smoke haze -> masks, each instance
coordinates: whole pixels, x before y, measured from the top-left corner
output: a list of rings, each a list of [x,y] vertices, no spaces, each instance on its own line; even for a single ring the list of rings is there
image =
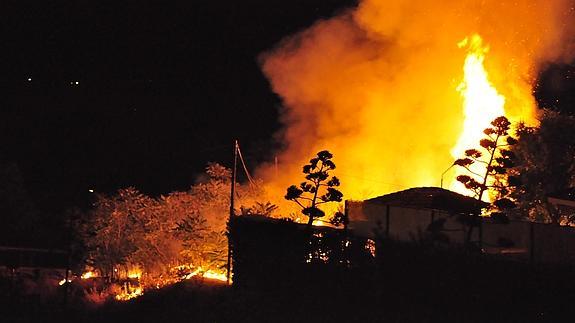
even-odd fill
[[[286,148],[279,154],[279,172],[271,165],[262,165],[257,174],[272,185],[268,188],[283,196],[286,187],[301,182],[301,166],[319,150],[328,149],[333,153],[337,168],[335,173],[341,180],[345,199],[361,199],[415,186],[438,186],[442,172],[454,161],[450,152],[462,130],[463,120],[462,99],[456,89],[463,77],[463,63],[467,53],[456,45],[459,41],[477,32],[489,49],[484,63],[491,82],[506,99],[505,112],[512,121],[534,122],[537,108],[532,94],[539,70],[547,62],[570,61],[573,57],[573,32],[575,28],[575,11],[573,1],[555,0],[496,1],[492,0],[402,1],[362,0],[358,5],[330,19],[317,21],[313,26],[281,41],[277,46],[260,57],[261,66],[273,89],[283,100],[281,139]]]

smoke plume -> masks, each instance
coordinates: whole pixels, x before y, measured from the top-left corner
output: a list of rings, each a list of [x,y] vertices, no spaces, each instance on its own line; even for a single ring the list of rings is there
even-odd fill
[[[547,62],[568,61],[573,58],[573,32],[575,28],[575,11],[573,1],[561,0],[482,0],[408,1],[362,0],[358,5],[330,19],[317,21],[313,26],[283,40],[273,49],[260,56],[261,66],[273,89],[283,100],[281,139],[286,147],[279,155],[278,172],[272,164],[259,168],[259,176],[272,183],[281,197],[287,185],[301,182],[301,166],[319,150],[328,149],[333,153],[345,198],[360,199],[414,186],[438,186],[442,172],[454,161],[449,151],[456,142],[463,126],[462,98],[456,89],[463,77],[463,63],[467,53],[456,45],[471,34],[479,34],[490,48],[484,63],[491,82],[506,99],[505,110],[511,120],[534,121],[537,109],[532,93],[540,68]]]

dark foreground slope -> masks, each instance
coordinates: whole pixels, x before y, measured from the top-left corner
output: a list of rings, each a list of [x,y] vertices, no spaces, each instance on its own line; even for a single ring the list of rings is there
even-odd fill
[[[156,291],[148,292],[143,296],[128,302],[112,302],[93,308],[71,300],[65,309],[59,302],[37,303],[29,301],[4,300],[1,306],[2,322],[169,322],[420,322],[563,322],[572,321],[572,305],[575,295],[572,269],[564,267],[535,267],[528,264],[510,262],[449,252],[432,251],[411,246],[392,246],[388,244],[385,257],[372,270],[323,273],[321,268],[311,266],[307,277],[277,277],[278,281],[290,282],[269,286],[241,286],[229,287],[222,283],[196,279],[183,282]]]

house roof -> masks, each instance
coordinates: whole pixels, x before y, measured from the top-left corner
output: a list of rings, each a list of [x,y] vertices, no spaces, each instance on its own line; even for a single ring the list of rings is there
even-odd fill
[[[414,208],[431,209],[460,213],[473,213],[477,214],[481,212],[481,209],[486,207],[488,203],[445,189],[437,187],[418,187],[397,192],[366,200],[363,202]]]

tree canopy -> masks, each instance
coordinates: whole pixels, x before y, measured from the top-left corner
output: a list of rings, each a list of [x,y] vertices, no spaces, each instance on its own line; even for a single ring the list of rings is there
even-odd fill
[[[575,117],[566,115],[550,110],[544,110],[540,118],[540,124],[536,127],[529,127],[521,123],[517,129],[518,143],[512,150],[516,157],[516,166],[513,170],[517,177],[517,187],[511,194],[518,204],[518,213],[527,215],[532,220],[553,223],[567,224],[567,219],[548,201],[548,197],[575,186]]]
[[[121,189],[112,195],[97,195],[93,209],[77,220],[76,225],[82,243],[87,252],[87,264],[97,269],[102,275],[115,279],[120,274],[136,267],[146,274],[147,279],[164,276],[174,268],[184,264],[187,268],[218,270],[226,266],[227,244],[225,235],[229,201],[230,170],[218,164],[212,163],[207,166],[205,176],[186,192],[174,192],[154,198],[145,195],[132,187]],[[259,194],[255,188],[237,184],[238,204],[247,209],[267,208],[270,213],[275,209],[268,203],[255,202]]]

